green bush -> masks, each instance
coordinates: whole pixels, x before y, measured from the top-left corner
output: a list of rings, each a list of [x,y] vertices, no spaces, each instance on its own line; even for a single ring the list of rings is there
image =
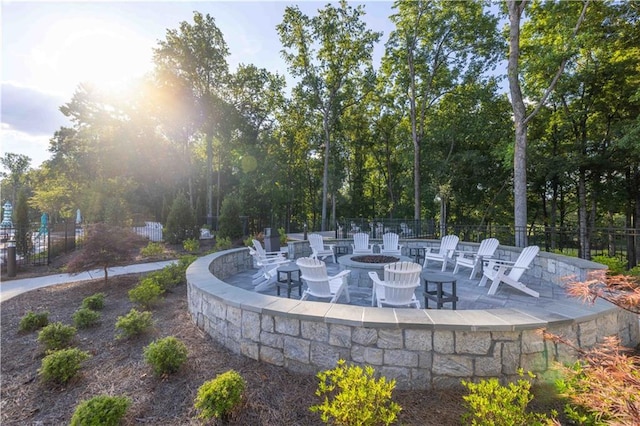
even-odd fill
[[[187,280],[185,275],[186,268],[179,262],[177,262],[166,266],[158,271],[151,272],[146,278],[154,280],[165,292]]]
[[[199,417],[206,419],[213,417],[225,419],[229,417],[233,410],[240,405],[246,387],[246,383],[242,376],[237,372],[232,369],[227,372],[220,374],[213,379],[204,383],[198,390],[194,406],[200,411]]]
[[[199,240],[194,238],[186,239],[183,243],[183,247],[185,251],[192,253],[198,252],[200,248],[200,244]]]
[[[120,396],[113,396],[101,395],[81,402],[76,408],[72,417],[70,425],[73,426],[117,426],[121,421],[131,403],[128,397]]]
[[[196,224],[195,215],[185,195],[181,192],[173,201],[170,212],[167,219],[164,235],[165,240],[171,244],[179,244],[190,238],[194,238],[199,235],[199,228]]]
[[[88,308],[83,307],[78,310],[73,314],[72,318],[75,326],[81,329],[88,328],[94,326],[98,324],[100,319],[100,313]]]
[[[149,308],[158,302],[164,292],[164,290],[153,277],[146,277],[141,280],[139,284],[128,292],[129,298],[133,303],[136,303],[145,308]]]
[[[103,293],[97,293],[83,299],[82,304],[82,308],[87,308],[95,311],[100,310],[104,308],[105,294]]]
[[[617,258],[605,256],[595,256],[591,259],[595,262],[603,264],[609,267],[607,273],[613,275],[623,274],[627,272],[626,269],[626,263],[621,260]]]
[[[230,240],[234,240],[243,237],[243,228],[240,216],[242,215],[242,206],[237,196],[230,195],[224,198],[221,205],[219,223],[219,227],[217,237],[229,238]]]
[[[491,378],[477,383],[462,381],[462,385],[466,387],[470,393],[462,396],[468,409],[462,418],[464,424],[477,425],[520,425],[524,426],[552,424],[551,420],[544,414],[527,412],[527,407],[533,396],[530,391],[531,385],[530,381],[521,378],[515,383],[511,382],[506,386],[501,386],[497,378]],[[533,374],[529,372],[529,378],[535,378]],[[523,376],[522,370],[518,373]]]
[[[176,372],[187,359],[188,352],[185,344],[173,336],[169,336],[155,341],[149,344],[144,350],[145,361],[152,366],[154,373],[159,376]]]
[[[387,381],[385,377],[375,380],[373,367],[347,366],[344,360],[339,360],[336,368],[318,373],[317,377],[321,380],[315,395],[324,397],[324,403],[310,407],[311,411],[321,413],[322,422],[338,425],[374,425],[383,424],[388,425],[394,422],[401,409],[399,405],[391,400],[392,391],[395,387],[395,380]]]
[[[147,311],[140,312],[135,309],[132,309],[127,315],[118,317],[116,321],[115,327],[118,332],[115,338],[119,339],[128,338],[145,332],[153,326],[152,313]]]
[[[76,334],[76,328],[72,326],[64,324],[60,322],[56,322],[48,325],[41,329],[38,335],[38,342],[42,343],[45,346],[46,350],[55,350],[62,349],[69,346]]]
[[[164,253],[164,247],[161,243],[153,242],[149,242],[146,246],[142,248],[140,252],[143,257],[149,257],[158,256]]]
[[[41,368],[37,371],[43,379],[48,382],[54,382],[64,384],[76,375],[80,368],[82,362],[91,357],[89,353],[82,351],[77,348],[68,348],[54,351],[45,356],[42,361]]]
[[[229,237],[220,237],[216,239],[216,250],[221,251],[230,249],[233,246],[231,241]]]
[[[38,312],[28,311],[21,319],[19,325],[19,330],[22,331],[28,331],[26,332],[34,331],[46,326],[48,323],[48,317],[49,313],[45,311],[43,312]]]

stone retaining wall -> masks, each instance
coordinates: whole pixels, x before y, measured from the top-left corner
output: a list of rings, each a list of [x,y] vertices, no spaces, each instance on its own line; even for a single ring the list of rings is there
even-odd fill
[[[256,360],[311,374],[334,367],[338,359],[374,366],[377,372],[395,380],[399,389],[424,389],[457,386],[461,379],[471,380],[492,377],[514,380],[519,367],[539,373],[547,371],[555,360],[572,361],[576,355],[568,347],[544,341],[537,330],[544,327],[549,331],[566,337],[583,347],[589,347],[609,335],[619,335],[624,345],[632,346],[640,341],[638,317],[603,301],[580,309],[570,309],[566,314],[508,309],[459,311],[441,310],[378,308],[285,299],[243,290],[222,281],[228,276],[251,268],[252,260],[246,248],[215,253],[196,260],[187,270],[189,312],[196,324],[216,341],[235,352]],[[566,273],[584,277],[588,269],[598,268],[598,264],[546,253],[540,253],[529,277],[546,281],[553,285],[558,282],[557,276]],[[306,242],[289,244],[289,254],[303,252]],[[501,248],[499,255],[517,257],[517,249]]]

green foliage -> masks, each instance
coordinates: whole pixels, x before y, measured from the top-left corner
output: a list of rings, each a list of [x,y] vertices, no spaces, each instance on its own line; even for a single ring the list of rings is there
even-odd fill
[[[16,251],[18,255],[27,256],[33,252],[33,245],[31,237],[32,233],[30,227],[28,215],[28,206],[25,188],[21,188],[18,193],[16,204],[14,212],[16,232],[14,238],[15,239]]]
[[[231,241],[228,237],[220,237],[216,239],[216,249],[219,251],[227,250],[232,248],[233,246],[232,242]]]
[[[243,231],[242,222],[240,217],[242,214],[242,205],[236,196],[228,195],[222,202],[219,221],[219,228],[216,242],[219,244],[220,238],[229,238],[230,240],[234,240],[243,237]]]
[[[200,247],[200,243],[198,239],[194,238],[189,238],[191,239],[188,239],[183,242],[183,246],[184,250],[190,253],[195,253],[199,251]]]
[[[76,328],[72,326],[64,324],[60,322],[57,322],[50,324],[41,329],[38,335],[38,341],[45,346],[46,350],[58,350],[69,346],[76,334]]]
[[[244,245],[247,247],[253,247],[253,239],[257,238],[253,236],[250,236],[243,240]]]
[[[140,252],[143,257],[149,257],[158,256],[164,253],[164,247],[161,243],[153,242],[149,242],[146,246],[142,248]]]
[[[530,380],[520,379],[515,383],[511,382],[506,386],[502,386],[496,377],[476,383],[464,381],[462,383],[469,391],[469,395],[462,396],[468,409],[462,419],[464,424],[479,425],[519,425],[523,426],[551,424],[551,420],[544,414],[526,412],[527,407],[533,396],[530,391],[531,385]],[[533,374],[529,372],[529,378],[535,378]],[[518,373],[523,377],[523,370]]]
[[[638,277],[640,277],[640,265],[636,265],[636,266],[632,268],[628,271],[626,273],[631,276]]]
[[[246,385],[245,381],[239,373],[233,370],[220,374],[213,379],[204,383],[198,390],[194,405],[196,409],[200,410],[199,418],[207,419],[213,417],[226,419],[241,402]]]
[[[77,348],[69,348],[54,351],[45,356],[42,361],[41,368],[37,371],[43,379],[48,382],[52,382],[64,384],[76,375],[80,368],[82,362],[90,358],[90,353],[82,351]]]
[[[141,280],[139,284],[128,292],[129,298],[133,303],[136,303],[145,308],[150,308],[160,300],[161,296],[165,291],[162,286],[158,283],[157,279],[153,277],[146,277]]]
[[[71,420],[70,426],[117,426],[121,421],[131,403],[128,397],[120,396],[114,396],[100,395],[81,402],[76,408]]]
[[[21,319],[19,325],[19,330],[28,332],[37,330],[44,327],[48,324],[48,318],[49,312],[38,312],[28,311]]]
[[[75,326],[80,329],[87,328],[97,325],[100,319],[101,315],[100,313],[88,308],[83,307],[77,310],[72,316],[73,321]]]
[[[287,242],[288,237],[286,232],[284,228],[280,227],[282,228],[278,228],[279,240],[281,246],[283,246],[288,243]]]
[[[97,293],[83,299],[82,304],[82,308],[87,308],[96,311],[104,308],[105,293]]]
[[[178,266],[180,271],[181,271],[183,281],[186,277],[184,275],[189,265],[195,261],[198,257],[194,255],[182,255],[178,260]]]
[[[609,267],[607,273],[611,275],[616,275],[623,274],[627,273],[626,268],[626,263],[621,260],[617,258],[605,256],[595,256],[591,259],[595,262],[603,264]]]
[[[387,381],[385,377],[375,379],[373,367],[348,366],[344,360],[339,360],[335,369],[318,372],[317,376],[320,380],[316,395],[325,396],[322,404],[311,406],[311,411],[320,412],[323,422],[338,425],[374,425],[383,424],[388,425],[394,422],[401,409],[399,405],[391,400],[392,392],[395,387],[395,380]]]
[[[155,341],[149,344],[144,350],[144,356],[147,363],[151,365],[155,374],[159,376],[176,372],[187,359],[188,352],[185,344],[173,336],[169,336]]]
[[[147,311],[140,312],[135,309],[132,309],[127,315],[118,317],[116,321],[115,327],[118,332],[115,339],[125,339],[145,332],[153,326],[152,313]]]
[[[188,239],[193,238],[199,235],[199,230],[196,224],[195,214],[191,208],[185,195],[181,192],[174,200],[169,214],[164,232],[164,237],[167,242],[171,244],[179,244]]]

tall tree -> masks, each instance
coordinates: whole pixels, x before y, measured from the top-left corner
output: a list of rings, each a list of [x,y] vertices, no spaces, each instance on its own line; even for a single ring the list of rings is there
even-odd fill
[[[154,60],[158,73],[158,78],[171,84],[171,80],[183,83],[191,89],[201,117],[202,131],[206,140],[207,172],[207,221],[211,226],[213,218],[213,170],[214,138],[219,135],[221,115],[224,108],[224,92],[229,80],[228,66],[226,57],[230,54],[222,33],[215,23],[215,19],[208,14],[204,16],[198,12],[194,12],[193,23],[181,22],[178,30],[167,30],[166,39],[159,42],[159,47],[154,49]]]
[[[413,172],[414,196],[414,217],[417,221],[421,216],[421,152],[424,148],[427,117],[431,108],[445,94],[464,81],[476,80],[495,63],[499,47],[496,31],[497,19],[483,13],[482,3],[478,1],[461,2],[419,0],[415,1],[396,1],[394,7],[398,12],[390,17],[396,26],[387,43],[383,69],[395,87],[396,96],[403,100],[398,102],[398,107],[407,108],[410,120],[414,154]]]
[[[367,29],[362,17],[364,13],[364,6],[350,7],[345,0],[341,0],[339,7],[335,7],[330,4],[319,10],[317,16],[310,18],[302,13],[297,6],[286,8],[283,22],[277,26],[281,42],[284,48],[282,52],[293,76],[300,79],[298,86],[301,93],[305,94],[310,109],[320,115],[322,120],[324,161],[323,178],[321,230],[325,230],[327,225],[327,202],[329,194],[329,174],[332,139],[336,124],[344,108],[357,102],[354,93],[348,93],[349,82],[361,77],[366,67],[371,64],[373,46],[378,41],[381,34]]]
[[[568,51],[560,61],[556,72],[541,98],[533,110],[527,114],[527,110],[522,92],[520,81],[520,34],[522,17],[529,0],[519,0],[515,1],[507,1],[509,21],[509,42],[508,65],[507,73],[514,117],[515,135],[514,164],[514,228],[516,239],[515,243],[517,247],[523,247],[527,245],[527,236],[526,229],[528,217],[527,210],[527,186],[526,163],[527,137],[527,127],[529,122],[538,112],[553,90],[563,72],[572,50]],[[565,34],[565,46],[571,46],[571,40],[576,34],[585,17],[589,0],[585,0],[584,5],[571,34]]]
[[[5,153],[3,157],[0,159],[0,163],[7,172],[0,173],[0,177],[9,179],[11,183],[11,200],[13,205],[16,205],[18,190],[23,179],[30,166],[31,158],[23,154],[9,153]]]

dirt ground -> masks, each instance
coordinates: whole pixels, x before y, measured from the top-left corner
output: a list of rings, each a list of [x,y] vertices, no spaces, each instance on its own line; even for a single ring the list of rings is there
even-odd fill
[[[180,425],[202,424],[193,405],[198,388],[206,381],[230,369],[238,371],[247,381],[246,397],[243,405],[226,425],[317,425],[322,424],[318,413],[311,413],[308,407],[321,401],[315,394],[317,379],[313,376],[296,374],[231,353],[214,342],[194,325],[187,311],[186,285],[182,284],[167,294],[163,302],[153,309],[154,331],[131,340],[115,340],[115,323],[118,316],[125,315],[134,306],[128,299],[127,291],[138,283],[139,276],[111,277],[106,285],[102,279],[39,289],[3,302],[1,308],[1,385],[0,425],[62,425],[68,423],[78,402],[100,394],[126,395],[133,401],[123,424]],[[64,387],[43,383],[37,373],[45,354],[37,340],[37,333],[18,332],[19,321],[27,311],[48,311],[50,322],[60,321],[72,325],[72,315],[84,298],[98,292],[106,293],[100,326],[77,331],[76,346],[91,353],[92,357],[84,363],[80,374]],[[458,425],[464,409],[460,392],[395,391],[394,398],[402,407],[398,424],[411,425]],[[143,358],[143,348],[155,339],[174,335],[186,344],[189,352],[188,360],[178,373],[162,378],[155,377]],[[210,424],[224,424],[213,420]]]

